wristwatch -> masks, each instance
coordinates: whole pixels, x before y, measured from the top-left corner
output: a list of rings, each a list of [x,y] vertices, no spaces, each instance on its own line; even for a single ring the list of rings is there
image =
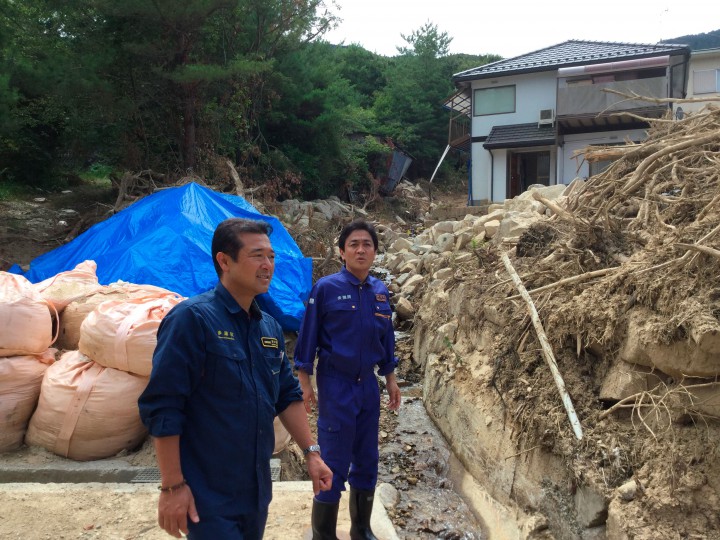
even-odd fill
[[[321,452],[320,446],[316,444],[314,444],[302,450],[305,457],[310,453],[313,452],[317,452],[319,455]]]

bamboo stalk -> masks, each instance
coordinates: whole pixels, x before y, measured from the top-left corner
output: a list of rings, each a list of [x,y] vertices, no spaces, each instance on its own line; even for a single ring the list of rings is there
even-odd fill
[[[551,347],[534,304],[513,266],[507,254],[503,253],[501,257],[503,263],[514,284],[527,304],[529,313],[534,327],[539,339],[545,360],[548,364],[563,402],[575,435],[578,440],[582,440],[582,429],[570,397],[565,387],[565,383],[560,373]]]

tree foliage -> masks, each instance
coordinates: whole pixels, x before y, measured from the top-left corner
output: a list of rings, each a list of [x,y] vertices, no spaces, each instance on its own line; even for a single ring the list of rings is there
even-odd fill
[[[387,164],[388,137],[417,158],[409,173],[416,177],[428,175],[446,144],[447,114],[440,104],[452,92],[451,75],[476,58],[480,64],[495,58],[447,55],[451,38],[430,22],[404,37],[406,44],[395,57],[381,57],[357,45],[337,46],[322,41],[322,34],[336,23],[331,0],[31,0],[0,0],[0,181],[10,179],[30,185],[38,185],[97,163],[121,170],[153,169],[174,178],[191,173],[206,176],[226,174],[226,159],[230,159],[247,184],[266,184],[266,192],[274,197],[317,197],[373,189]]]

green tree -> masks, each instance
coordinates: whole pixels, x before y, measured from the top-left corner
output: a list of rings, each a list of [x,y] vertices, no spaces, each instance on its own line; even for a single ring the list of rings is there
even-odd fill
[[[342,74],[342,62],[338,62],[339,48],[326,43],[320,42],[309,44],[278,61],[275,72],[273,86],[281,97],[263,120],[263,132],[267,141],[282,152],[303,176],[302,193],[305,197],[319,197],[342,193],[343,189],[357,181],[357,172],[353,172],[350,135],[367,133],[369,117],[362,114],[362,96]]]
[[[273,100],[273,90],[266,85],[275,58],[322,34],[334,21],[322,0],[128,0],[121,2],[106,0],[29,0],[19,3],[12,0],[0,0],[0,16],[3,32],[0,44],[0,106],[12,109],[1,125],[3,140],[11,140],[14,151],[2,153],[0,160],[18,162],[17,156],[27,149],[36,162],[56,163],[58,157],[73,156],[76,162],[105,156],[120,166],[183,172],[198,167],[198,158],[219,148],[229,156],[237,157],[250,145],[260,117]]]
[[[451,38],[444,32],[440,32],[435,24],[429,22],[407,36],[402,36],[409,46],[398,48],[400,55],[393,59],[387,71],[388,84],[378,95],[374,105],[375,116],[383,126],[383,132],[391,137],[415,157],[411,171],[418,176],[426,176],[430,174],[447,143],[447,115],[442,106],[443,100],[449,96],[453,89],[451,82],[450,64],[446,58]]]

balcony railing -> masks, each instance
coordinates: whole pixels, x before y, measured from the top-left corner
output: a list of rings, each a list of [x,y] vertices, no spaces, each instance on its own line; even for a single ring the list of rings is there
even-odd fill
[[[451,147],[462,149],[469,149],[470,134],[471,128],[471,122],[469,117],[464,114],[460,114],[450,118],[448,143]]]
[[[663,107],[663,105],[652,101],[632,99],[604,90],[611,90],[628,95],[636,95],[649,98],[668,98],[668,79],[663,77],[621,81],[581,85],[566,86],[561,78],[557,96],[557,116],[569,116],[608,113],[653,107]]]

